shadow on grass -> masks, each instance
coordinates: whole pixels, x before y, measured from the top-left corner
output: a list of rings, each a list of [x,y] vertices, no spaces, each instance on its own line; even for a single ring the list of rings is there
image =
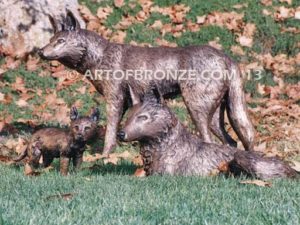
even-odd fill
[[[109,164],[103,164],[105,163],[101,162],[91,165],[87,165],[83,166],[81,170],[84,174],[93,175],[107,175],[111,174],[118,175],[133,175],[136,170],[138,167],[132,163],[124,160],[122,160],[116,165],[112,164],[108,163]]]
[[[103,175],[101,176],[110,175],[133,175],[136,170],[138,167],[132,163],[124,160],[122,160],[116,165],[112,164],[108,163],[109,164],[104,164],[103,162],[99,162],[92,164],[88,163],[84,163],[79,171],[75,171],[72,165],[70,165],[69,172],[69,176],[72,176],[76,174],[81,174],[84,176],[90,176]],[[55,173],[59,173],[59,169],[60,167],[59,163],[59,159],[55,159],[53,163],[51,165],[53,168],[49,171],[43,171],[44,169],[40,164],[40,167],[35,169],[35,171],[42,173],[40,174]],[[24,172],[24,168],[25,162],[22,162],[18,163],[14,163],[8,166],[12,169],[22,173]]]

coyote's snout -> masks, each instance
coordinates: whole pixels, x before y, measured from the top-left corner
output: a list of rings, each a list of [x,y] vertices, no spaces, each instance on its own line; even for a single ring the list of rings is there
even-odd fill
[[[111,43],[95,33],[87,30],[80,29],[79,24],[70,12],[66,16],[64,23],[60,23],[51,17],[51,21],[56,32],[49,44],[39,51],[42,58],[50,60],[58,60],[65,65],[83,74],[88,70],[92,72],[92,77],[88,77],[99,93],[104,95],[106,102],[107,124],[104,153],[109,153],[116,144],[117,128],[125,110],[130,106],[128,84],[132,87],[138,96],[143,97],[155,84],[164,97],[181,94],[189,112],[202,138],[207,142],[212,142],[212,132],[224,143],[235,146],[236,142],[227,133],[224,126],[224,110],[227,110],[230,122],[246,150],[252,150],[254,145],[254,129],[249,117],[243,91],[241,74],[236,63],[222,52],[209,46],[190,46],[182,48],[155,47],[151,48]],[[122,71],[135,71],[140,70],[153,72],[151,76],[143,80],[125,77],[118,79],[111,77],[107,79],[94,79],[97,70]],[[182,79],[173,76],[168,79],[158,79],[154,76],[156,71],[167,71],[194,70],[197,79]],[[227,72],[233,76],[215,79],[212,71]],[[205,79],[201,79],[201,74],[205,71]],[[146,118],[141,117],[141,121]]]
[[[274,157],[262,157],[259,153],[243,151],[232,147],[204,142],[197,136],[190,133],[178,120],[174,114],[168,107],[157,100],[160,99],[149,92],[141,103],[138,103],[130,110],[128,118],[122,130],[119,132],[125,141],[139,141],[141,146],[141,154],[143,158],[144,168],[147,175],[156,174],[185,175],[210,175],[219,172],[230,172],[235,174],[244,173],[262,179],[267,179],[283,177],[294,177],[298,174],[291,167],[284,162]],[[227,169],[224,171],[224,164]]]

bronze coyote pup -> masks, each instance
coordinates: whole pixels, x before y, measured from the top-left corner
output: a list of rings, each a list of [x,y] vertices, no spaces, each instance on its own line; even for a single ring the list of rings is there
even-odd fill
[[[173,48],[163,47],[155,47],[151,48],[134,46],[125,44],[110,43],[96,33],[86,30],[80,29],[79,24],[70,11],[62,24],[51,18],[55,33],[49,44],[39,51],[41,57],[48,60],[57,60],[69,67],[83,74],[90,70],[88,78],[100,94],[104,95],[106,101],[107,125],[104,153],[109,153],[116,144],[116,136],[118,125],[124,112],[129,105],[127,101],[129,97],[128,83],[141,97],[152,88],[153,84],[157,85],[164,97],[181,94],[192,118],[203,140],[213,142],[211,132],[215,134],[222,142],[236,145],[235,141],[226,133],[224,126],[224,110],[227,110],[230,122],[246,150],[253,150],[254,129],[249,117],[244,96],[241,73],[236,63],[221,51],[209,46],[194,46]],[[145,75],[146,71],[153,71],[147,79],[139,79],[123,77],[116,79],[111,76],[107,79],[98,71],[142,71]],[[167,79],[157,79],[154,73],[158,71],[189,71],[194,73],[196,79],[182,79],[182,74],[180,73]],[[101,79],[96,79],[100,73]],[[216,71],[220,76],[216,76]]]
[[[27,156],[29,157],[29,165],[36,168],[39,164],[40,157],[43,156],[43,166],[46,167],[50,166],[54,158],[60,157],[60,171],[62,175],[67,175],[70,161],[72,159],[74,167],[77,169],[79,169],[82,162],[83,155],[85,148],[86,143],[93,140],[97,136],[98,132],[98,128],[97,123],[99,119],[99,109],[94,109],[93,113],[88,117],[79,117],[77,109],[73,107],[70,113],[71,125],[69,130],[60,129],[56,128],[47,128],[41,129],[34,133],[31,138],[28,145],[26,150],[18,157],[14,161],[19,161],[23,159]]]
[[[219,170],[222,165],[228,165],[228,170],[225,172],[231,172],[235,174],[242,172],[261,179],[267,179],[285,177],[294,177],[298,174],[292,168],[282,161],[274,157],[264,158],[256,152],[252,152],[243,151],[233,147],[204,142],[197,136],[190,133],[178,120],[172,111],[166,106],[160,103],[157,97],[147,94],[143,102],[139,103],[135,99],[136,104],[129,112],[128,118],[122,130],[118,133],[118,137],[124,141],[139,141],[141,146],[141,154],[143,158],[146,175],[157,174],[184,175],[199,175],[204,176],[212,174]]]

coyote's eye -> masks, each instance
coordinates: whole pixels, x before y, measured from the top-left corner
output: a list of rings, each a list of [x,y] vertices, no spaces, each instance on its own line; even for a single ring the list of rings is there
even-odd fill
[[[141,115],[137,117],[139,121],[140,120],[144,121],[148,120],[148,116],[144,115]]]
[[[84,130],[86,131],[88,131],[92,128],[90,127],[85,127]]]
[[[79,130],[79,126],[77,125],[75,126],[74,127],[75,131],[78,131]]]
[[[57,43],[58,42],[60,44],[64,43],[66,41],[63,39],[58,39]]]

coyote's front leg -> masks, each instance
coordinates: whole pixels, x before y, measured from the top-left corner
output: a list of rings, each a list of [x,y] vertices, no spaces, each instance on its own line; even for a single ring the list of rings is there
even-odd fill
[[[118,92],[119,95],[110,97],[107,100],[106,110],[107,120],[107,124],[105,138],[103,154],[108,154],[115,148],[116,144],[117,131],[119,123],[120,123],[122,112],[123,112],[124,100],[122,93]]]

